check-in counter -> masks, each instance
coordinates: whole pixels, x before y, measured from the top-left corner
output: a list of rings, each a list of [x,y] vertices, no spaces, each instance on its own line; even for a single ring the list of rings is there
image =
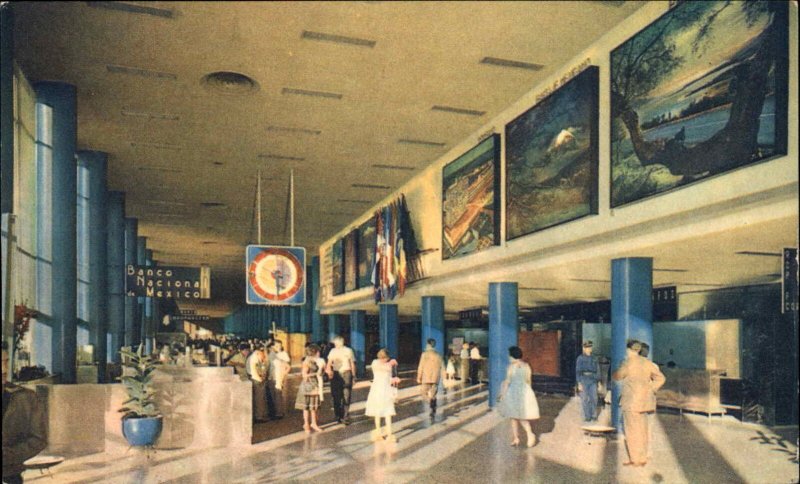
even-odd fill
[[[163,431],[155,447],[162,449],[225,447],[247,446],[252,442],[252,418],[251,383],[236,377],[230,367],[191,367],[161,366],[154,374],[153,382],[156,393],[155,401],[163,418]],[[35,385],[36,391],[47,410],[48,432],[48,446],[46,453],[71,456],[100,452],[127,452],[128,446],[122,434],[120,409],[128,396],[122,384],[81,384],[76,385]]]

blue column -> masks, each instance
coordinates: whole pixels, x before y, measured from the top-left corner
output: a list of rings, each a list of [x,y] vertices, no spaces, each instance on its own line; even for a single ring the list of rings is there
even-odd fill
[[[323,341],[325,338],[322,315],[318,309],[317,304],[319,296],[320,276],[320,271],[319,256],[312,257],[311,273],[309,279],[311,286],[309,293],[311,300],[310,305],[311,313],[311,324],[312,340],[316,342]]]
[[[14,21],[12,7],[9,3],[0,8],[0,58],[4,59],[0,65],[0,193],[1,203],[0,212],[4,214],[13,212],[14,164],[14,152],[13,85],[13,60],[14,46],[13,39]]]
[[[124,303],[125,305],[125,337],[124,344],[134,349],[141,343],[141,331],[138,298],[126,295]],[[125,218],[125,245],[124,250],[126,266],[138,266],[137,254],[138,242],[138,220],[134,218]]]
[[[502,382],[505,378],[509,360],[508,347],[518,345],[518,283],[500,282],[498,283],[489,283],[489,391],[489,406],[493,407],[499,394]]]
[[[421,344],[423,352],[426,348],[428,339],[432,338],[436,340],[436,349],[445,359],[447,355],[444,352],[445,347],[444,296],[424,296],[422,299],[421,313],[422,321],[422,329]]]
[[[398,309],[396,304],[379,304],[379,340],[382,348],[386,348],[392,358],[399,359],[399,332]]]
[[[98,364],[98,372],[99,382],[104,382],[107,357],[108,304],[107,289],[108,282],[107,275],[107,219],[106,214],[108,202],[107,193],[107,154],[99,151],[79,151],[78,162],[86,171],[88,182],[84,194],[88,196],[88,248],[89,282],[88,309],[90,328],[90,343],[95,347],[95,360]]]
[[[74,383],[76,378],[77,316],[77,259],[76,238],[77,216],[76,198],[77,194],[77,168],[75,160],[77,129],[77,94],[75,86],[60,82],[42,81],[34,84],[37,102],[52,107],[51,135],[52,139],[52,173],[51,184],[52,206],[51,246],[52,254],[52,291],[51,312],[53,335],[53,372],[62,374],[62,383]]]
[[[142,307],[142,335],[145,346],[145,350],[146,354],[151,354],[153,350],[153,329],[152,325],[153,311],[153,297],[144,297]],[[153,267],[152,250],[147,249],[147,238],[140,236],[138,239],[138,245],[137,247],[139,251],[144,250],[144,265],[147,267]]]
[[[125,279],[125,229],[124,206],[125,202],[124,193],[120,192],[109,192],[106,217],[107,231],[107,286],[108,308],[108,331],[110,338],[108,349],[108,360],[116,363],[120,363],[119,349],[124,345],[125,331],[125,293],[124,289]]]
[[[365,359],[366,355],[366,313],[362,310],[352,310],[350,314],[350,345],[354,352],[356,357],[356,364],[357,376],[360,377],[365,374],[366,363]]]
[[[300,333],[300,326],[301,306],[290,306],[287,308],[288,312],[289,333]]]
[[[339,314],[330,314],[326,315],[328,323],[328,341],[330,342],[338,335],[339,335],[341,330],[339,320]]]
[[[626,344],[629,339],[635,339],[651,346],[652,351],[652,258],[625,258],[612,260],[611,275],[611,310],[612,334],[611,365],[612,371],[617,369],[626,357]],[[612,423],[618,431],[622,430],[621,410],[619,404],[621,385],[615,382],[612,386]]]

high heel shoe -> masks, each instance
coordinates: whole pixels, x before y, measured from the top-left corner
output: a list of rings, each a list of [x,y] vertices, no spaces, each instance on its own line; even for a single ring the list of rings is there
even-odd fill
[[[534,447],[538,442],[536,438],[535,434],[531,434],[528,436],[527,443],[527,447],[530,448]]]
[[[317,432],[323,432],[323,429],[317,425],[315,424],[313,425],[311,425],[311,429],[312,429]]]

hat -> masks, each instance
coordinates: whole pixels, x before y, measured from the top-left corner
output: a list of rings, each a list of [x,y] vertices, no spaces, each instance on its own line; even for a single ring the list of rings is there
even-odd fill
[[[590,340],[583,342],[583,347],[586,348],[592,348],[593,346],[593,342]]]

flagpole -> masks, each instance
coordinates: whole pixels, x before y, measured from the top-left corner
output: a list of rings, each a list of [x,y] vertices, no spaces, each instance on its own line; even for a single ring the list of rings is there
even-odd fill
[[[261,214],[261,172],[259,168],[257,178],[256,210],[257,216],[257,230],[258,234],[257,237],[258,241],[258,245],[262,244]]]
[[[294,247],[294,171],[292,168],[290,171],[290,246]]]

